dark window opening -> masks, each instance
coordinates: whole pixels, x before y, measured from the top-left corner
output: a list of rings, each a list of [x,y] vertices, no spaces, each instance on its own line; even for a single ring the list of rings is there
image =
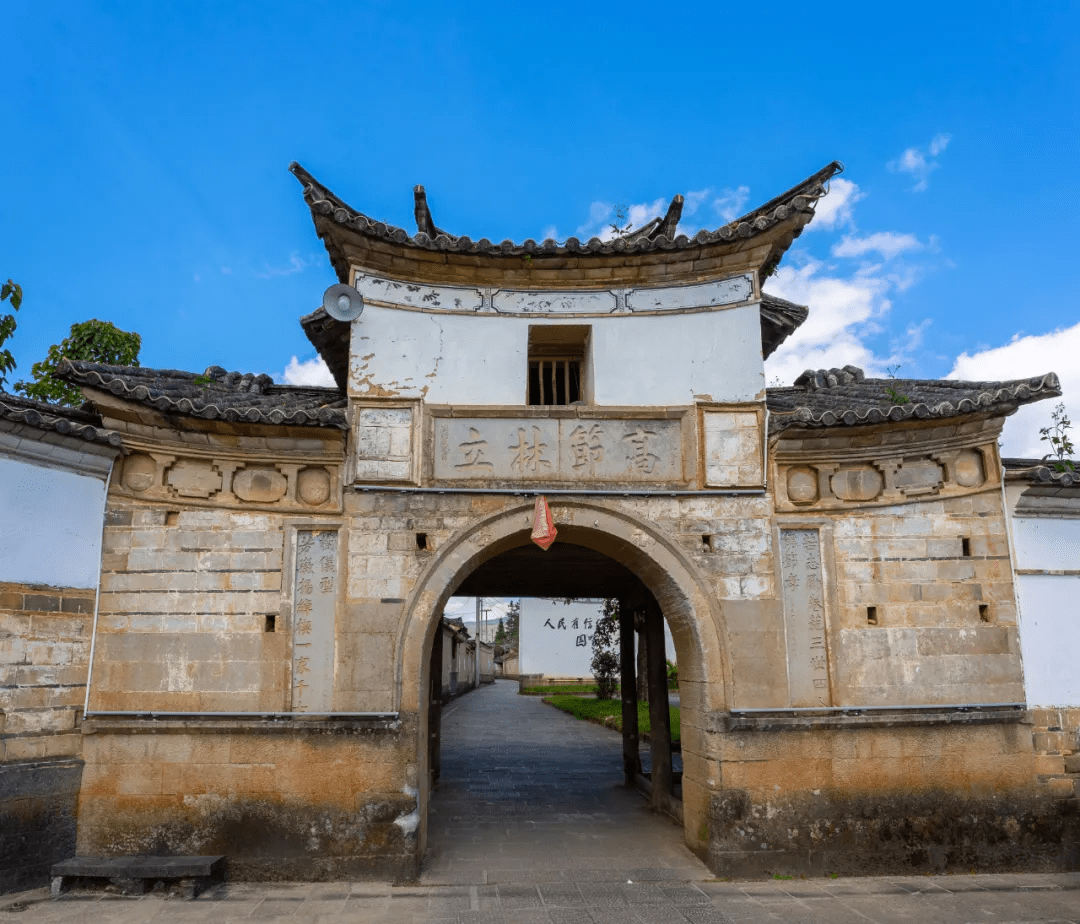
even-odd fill
[[[980,620],[983,623],[990,623],[990,615],[989,606],[985,604],[980,604],[978,608]]]
[[[167,511],[165,517],[165,525],[169,526],[178,525],[179,511]]]
[[[526,404],[541,406],[564,406],[586,402],[587,352],[591,328],[586,325],[534,325],[529,327],[527,391]]]
[[[713,551],[713,536],[710,534],[702,534],[702,541],[703,549],[707,551]]]
[[[418,532],[416,535],[416,546],[418,550],[427,550],[427,533]]]
[[[275,614],[266,614],[265,617],[264,631],[267,633],[274,633],[276,630],[276,618]]]
[[[970,539],[966,537],[961,537],[962,553],[962,557],[971,557],[971,550]]]
[[[879,625],[878,618],[877,607],[873,606],[869,606],[867,609],[867,625]]]
[[[568,405],[582,401],[581,376],[581,364],[579,360],[554,358],[543,360],[531,360],[529,364],[529,384],[528,405]]]

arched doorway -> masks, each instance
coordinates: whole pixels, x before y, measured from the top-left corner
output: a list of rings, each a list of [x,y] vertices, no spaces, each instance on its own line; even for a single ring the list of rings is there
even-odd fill
[[[710,794],[719,784],[707,771],[715,762],[705,742],[709,714],[723,710],[730,697],[730,670],[724,645],[723,613],[687,553],[638,514],[625,510],[619,504],[562,499],[551,506],[559,532],[558,542],[544,553],[529,542],[534,505],[526,503],[483,519],[443,544],[415,587],[398,642],[398,699],[401,716],[413,716],[418,732],[415,775],[418,792],[418,850],[421,857],[426,843],[429,792],[428,753],[428,715],[430,655],[440,615],[450,595],[469,593],[562,596],[630,596],[653,601],[668,624],[680,667],[679,684],[682,707],[682,805],[684,840],[693,848],[700,848],[699,833],[707,828]],[[490,565],[498,558],[502,568]]]

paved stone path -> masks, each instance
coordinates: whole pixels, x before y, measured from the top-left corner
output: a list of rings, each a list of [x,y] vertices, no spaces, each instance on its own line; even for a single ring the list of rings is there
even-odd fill
[[[684,845],[678,826],[649,812],[641,796],[622,787],[620,736],[598,726],[576,721],[533,698],[516,697],[516,685],[502,682],[461,697],[443,713],[443,776],[431,805],[429,847],[420,883],[410,887],[355,883],[284,884],[230,883],[206,893],[194,902],[83,893],[51,901],[44,891],[0,897],[0,924],[187,922],[194,924],[291,920],[377,924],[633,924],[637,922],[690,922],[696,924],[1003,924],[1080,921],[1080,874],[858,878],[718,882]]]

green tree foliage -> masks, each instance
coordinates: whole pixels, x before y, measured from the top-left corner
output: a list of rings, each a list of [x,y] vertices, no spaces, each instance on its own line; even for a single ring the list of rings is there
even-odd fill
[[[94,319],[71,325],[70,335],[59,344],[51,346],[45,359],[32,365],[33,382],[19,381],[14,387],[30,398],[65,405],[80,405],[83,399],[79,389],[58,379],[55,374],[63,359],[77,360],[118,365],[137,366],[141,340],[140,334],[122,331],[109,322]]]
[[[604,604],[601,616],[597,619],[592,642],[593,656],[591,662],[591,669],[597,684],[597,699],[614,699],[618,686],[618,680],[620,669],[620,657],[619,648],[620,642],[619,609],[618,601],[614,599],[606,599]]]
[[[14,357],[9,350],[3,348],[4,343],[14,332],[16,328],[16,320],[13,314],[0,315],[0,389],[4,386],[7,373],[14,369],[15,365]],[[9,279],[0,286],[0,302],[9,301],[13,311],[17,311],[21,305],[23,295],[21,286]]]
[[[1052,466],[1056,472],[1076,471],[1076,464],[1073,459],[1076,449],[1069,436],[1068,432],[1071,428],[1071,421],[1067,415],[1064,403],[1059,403],[1055,408],[1052,415],[1052,425],[1040,429],[1041,440],[1049,443],[1052,451],[1043,457],[1042,461],[1052,461]]]
[[[516,600],[508,604],[505,622],[505,639],[504,643],[507,648],[513,648],[517,646],[519,639],[520,601]]]
[[[504,619],[500,619],[497,626],[494,636],[494,643],[498,646],[506,646],[506,628]]]

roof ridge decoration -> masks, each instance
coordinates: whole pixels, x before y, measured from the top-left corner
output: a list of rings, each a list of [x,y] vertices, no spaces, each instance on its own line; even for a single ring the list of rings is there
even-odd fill
[[[713,231],[701,230],[692,238],[675,233],[684,202],[681,194],[674,197],[664,217],[654,219],[636,232],[604,241],[596,236],[584,243],[572,236],[562,243],[550,238],[537,242],[530,238],[519,244],[508,239],[496,244],[485,238],[475,241],[467,236],[454,236],[434,225],[423,186],[414,187],[414,211],[419,231],[411,236],[405,230],[369,217],[348,205],[295,161],[288,167],[303,187],[303,195],[314,216],[328,216],[336,223],[366,236],[401,245],[429,250],[499,256],[523,256],[527,255],[643,253],[659,250],[678,250],[714,243],[748,239],[799,212],[813,214],[816,203],[827,191],[828,180],[844,170],[840,161],[834,161],[800,183],[751,212]]]
[[[0,418],[17,424],[25,424],[47,432],[54,432],[115,447],[122,447],[121,434],[102,426],[97,415],[84,409],[52,404],[14,395],[0,391]]]
[[[808,370],[798,377],[793,387],[767,389],[767,402],[770,412],[770,430],[775,433],[792,426],[820,427],[868,425],[900,420],[944,418],[988,410],[1009,414],[1021,405],[1061,395],[1060,380],[1053,372],[1031,378],[993,382],[972,382],[951,380],[897,379],[868,379],[861,368],[849,365],[842,368]]]
[[[63,360],[57,374],[66,381],[108,392],[123,399],[139,403],[163,412],[229,422],[347,428],[347,399],[340,390],[307,386],[276,385],[267,374],[230,372],[219,366],[210,366],[201,374],[177,370],[163,370],[144,367],[129,367],[68,360]]]

